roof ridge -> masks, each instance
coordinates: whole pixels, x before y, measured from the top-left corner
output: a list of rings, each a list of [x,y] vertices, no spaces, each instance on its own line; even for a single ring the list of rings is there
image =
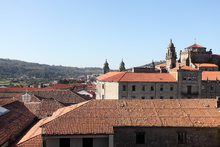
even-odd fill
[[[47,119],[51,119],[50,118],[52,119],[47,122],[39,126],[42,127],[47,124],[54,120],[55,120],[60,117],[63,116],[63,115],[68,113],[71,112],[71,111],[76,109],[89,102],[90,101],[92,100],[87,100],[89,101],[85,101],[80,103],[65,107],[61,108],[60,109],[64,109],[68,107],[77,106],[73,108],[67,112],[64,113],[55,117],[54,115],[55,118],[51,118],[54,116],[52,115],[51,117],[47,117]],[[59,109],[56,111],[54,112],[56,113]]]
[[[121,80],[125,75],[127,72],[124,72],[124,73],[120,79],[117,81],[121,81]]]

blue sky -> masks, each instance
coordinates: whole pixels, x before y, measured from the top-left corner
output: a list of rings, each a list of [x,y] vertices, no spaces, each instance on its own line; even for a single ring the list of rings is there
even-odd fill
[[[151,62],[152,60],[164,60],[167,46],[169,42],[170,38],[172,38],[178,52],[182,49],[194,43],[194,37],[197,43],[208,48],[212,48],[214,53],[220,53],[220,0],[0,0],[0,58],[7,58],[54,65],[58,65],[84,67],[102,67],[105,60],[107,58],[111,69],[117,69],[123,57],[126,67],[139,66]]]

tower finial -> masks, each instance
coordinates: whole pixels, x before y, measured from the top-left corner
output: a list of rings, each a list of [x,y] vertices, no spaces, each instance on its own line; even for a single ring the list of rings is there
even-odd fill
[[[123,63],[123,57],[119,67],[119,71],[121,72],[126,70],[125,65],[124,61]]]
[[[194,44],[196,44],[196,38],[194,38]]]
[[[110,70],[109,65],[107,61],[107,58],[104,64],[103,71],[104,74],[109,72]]]

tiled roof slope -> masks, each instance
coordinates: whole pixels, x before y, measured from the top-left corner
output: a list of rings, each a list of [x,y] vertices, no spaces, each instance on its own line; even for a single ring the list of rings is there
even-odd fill
[[[193,44],[193,45],[186,47],[189,48],[206,48],[198,44]]]
[[[20,135],[21,135],[20,133],[26,129],[33,121],[35,117],[24,105],[24,104],[18,101],[10,100],[0,100],[0,105],[5,108],[9,110],[9,112],[5,114],[0,116],[0,146],[7,141],[11,142],[16,140],[13,140]]]
[[[85,99],[74,92],[73,92],[70,90],[61,90],[57,89],[55,90],[37,90],[32,92],[34,95],[41,99],[50,98],[52,98],[61,103],[65,105],[73,104],[78,103],[85,101]]]
[[[68,89],[75,86],[81,86],[84,84],[79,83],[76,83],[72,84],[53,84],[48,86],[42,89]]]
[[[43,127],[45,135],[59,135],[82,134],[113,134],[113,128],[119,126],[131,126],[154,127],[220,127],[220,114],[219,109],[215,108],[216,103],[216,99],[172,99],[162,100],[157,99],[153,100],[93,100],[75,105],[59,109],[54,115],[43,120],[33,127],[22,139],[19,143],[22,143],[40,134]]]
[[[111,72],[97,78],[98,80],[103,81],[123,82],[176,82],[176,80],[173,76],[168,73],[143,73],[125,72]]]
[[[43,125],[49,122],[54,120],[54,119],[58,118],[63,115],[78,107],[79,107],[84,104],[88,102],[87,100],[86,102],[84,102],[77,104],[66,107],[61,108],[59,109],[55,112],[54,113],[51,117],[49,117],[42,119],[27,132],[21,139],[18,143],[18,146],[20,147],[21,144],[21,146],[26,145],[23,143],[25,143],[32,139],[35,140],[35,137],[40,136],[42,132],[41,127]]]
[[[12,88],[0,88],[0,93],[21,93],[32,92],[32,91],[37,89],[37,88],[23,87],[14,87]]]
[[[179,100],[93,100],[59,117],[59,119],[56,119],[44,125],[45,130],[45,134],[55,135],[56,134],[106,134],[113,133],[113,126],[144,126],[167,127],[218,127],[220,124],[220,112],[215,107],[216,100],[202,100],[204,99],[196,100],[181,99]],[[209,107],[204,106],[209,104]],[[125,107],[121,107],[122,104]]]
[[[52,99],[42,99],[41,102],[37,102],[25,103],[25,106],[34,114],[39,118],[44,118],[48,116],[51,116],[53,113],[54,112],[60,108],[64,107],[64,105],[55,100],[51,98]]]
[[[202,80],[214,80],[212,81],[220,80],[220,71],[203,71],[202,74]]]
[[[218,67],[216,64],[206,63],[193,63],[198,67]]]

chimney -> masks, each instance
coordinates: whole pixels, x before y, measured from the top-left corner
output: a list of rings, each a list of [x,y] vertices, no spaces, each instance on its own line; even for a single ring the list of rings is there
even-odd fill
[[[220,96],[217,96],[216,99],[217,100],[216,104],[216,108],[220,108]]]

